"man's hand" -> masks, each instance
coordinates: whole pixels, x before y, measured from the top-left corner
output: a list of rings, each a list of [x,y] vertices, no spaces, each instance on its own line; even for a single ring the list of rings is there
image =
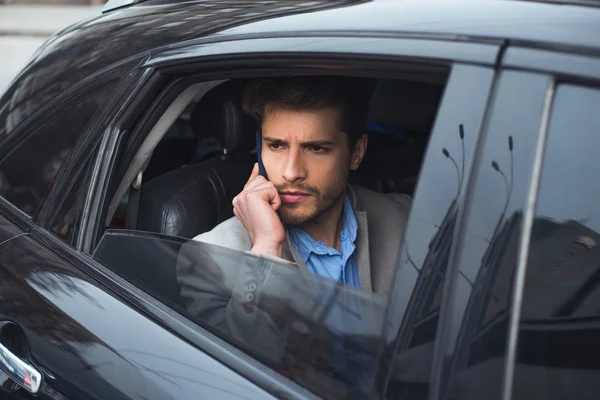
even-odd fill
[[[286,234],[283,226],[276,211],[281,207],[281,201],[278,192],[273,183],[269,181],[259,174],[258,164],[255,164],[251,174],[242,192],[233,199],[234,214],[242,223],[246,229],[250,237],[252,244],[252,252],[272,255],[277,257],[281,257]]]

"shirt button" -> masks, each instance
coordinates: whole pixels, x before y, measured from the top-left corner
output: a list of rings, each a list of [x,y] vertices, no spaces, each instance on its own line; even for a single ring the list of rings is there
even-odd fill
[[[245,298],[248,303],[250,303],[254,301],[255,297],[254,293],[246,293],[246,294]]]
[[[254,307],[251,303],[247,303],[243,305],[243,307],[244,311],[248,314],[252,314],[254,311]]]
[[[257,288],[257,286],[256,282],[252,281],[248,283],[248,290],[251,292],[255,292]]]

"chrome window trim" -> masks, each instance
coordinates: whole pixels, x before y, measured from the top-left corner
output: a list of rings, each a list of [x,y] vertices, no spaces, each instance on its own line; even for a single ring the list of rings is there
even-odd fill
[[[551,78],[546,91],[536,147],[529,190],[525,205],[518,250],[516,271],[513,283],[513,292],[511,302],[506,360],[505,365],[502,400],[511,400],[515,368],[516,356],[518,341],[520,319],[522,310],[523,296],[531,235],[539,188],[549,124],[556,87],[556,80]]]

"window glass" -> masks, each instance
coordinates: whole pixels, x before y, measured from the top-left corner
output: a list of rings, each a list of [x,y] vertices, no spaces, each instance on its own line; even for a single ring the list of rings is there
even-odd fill
[[[536,210],[529,251],[517,353],[513,398],[580,399],[597,397],[600,374],[600,243],[600,101],[600,89],[565,84],[557,86],[549,128]]]
[[[99,107],[105,104],[106,94],[112,90],[112,85],[100,91],[92,94],[66,109],[58,111],[52,118],[32,133],[3,159],[0,163],[0,194],[14,205],[30,216],[34,214],[42,202],[45,194],[52,183],[63,163],[93,115]]]
[[[93,256],[98,261],[199,324],[233,344],[275,370],[326,398],[345,398],[364,397],[370,392],[376,368],[376,356],[381,348],[381,332],[386,302],[385,296],[362,291],[307,272],[295,266],[277,263],[247,253],[205,243],[150,233],[123,231],[106,231]]]
[[[386,398],[393,398],[428,399],[433,352],[443,295],[443,289],[459,206],[458,201],[465,174],[470,164],[493,77],[493,70],[480,67],[457,65],[452,70],[429,142],[411,212],[395,282],[395,290],[391,296],[386,345],[395,350],[388,353],[394,357],[387,385]]]
[[[514,71],[503,71],[495,95],[481,153],[474,176],[472,197],[465,212],[465,220],[461,234],[462,249],[458,255],[457,271],[452,276],[445,341],[441,352],[441,398],[501,399],[512,283],[516,261],[522,211],[526,201],[546,90],[550,79],[546,76]]]

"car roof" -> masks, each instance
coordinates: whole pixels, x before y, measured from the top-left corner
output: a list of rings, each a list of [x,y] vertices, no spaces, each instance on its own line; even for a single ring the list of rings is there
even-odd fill
[[[268,19],[228,29],[220,34],[271,34],[294,31],[299,32],[370,32],[384,34],[398,34],[410,36],[441,37],[450,39],[507,40],[537,47],[563,48],[567,49],[600,54],[600,7],[584,6],[578,4],[505,0],[468,0],[456,1],[434,0],[374,0],[353,6],[313,12],[309,14],[284,16],[279,18]]]
[[[0,101],[0,135],[9,131],[30,114],[36,107],[78,82],[88,79],[109,66],[118,64],[123,72],[135,66],[150,52],[192,39],[211,37],[217,38],[229,35],[278,36],[288,34],[398,35],[424,37],[438,37],[455,40],[465,39],[521,42],[538,47],[562,48],[571,51],[600,54],[600,8],[575,5],[554,4],[505,0],[304,0],[197,0],[182,2],[170,0],[150,0],[115,9],[68,27],[51,37],[33,56],[32,60],[15,80]],[[4,124],[10,113],[11,127]]]

